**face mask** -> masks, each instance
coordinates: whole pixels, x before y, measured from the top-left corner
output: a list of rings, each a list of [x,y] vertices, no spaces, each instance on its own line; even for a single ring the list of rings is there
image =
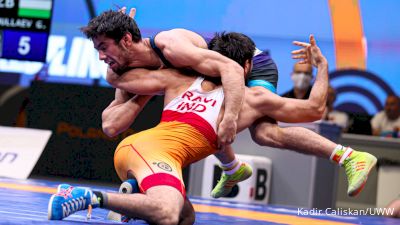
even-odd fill
[[[311,76],[304,73],[293,73],[291,77],[293,82],[294,82],[294,87],[301,90],[304,90],[310,87],[311,83],[312,76],[311,78]]]

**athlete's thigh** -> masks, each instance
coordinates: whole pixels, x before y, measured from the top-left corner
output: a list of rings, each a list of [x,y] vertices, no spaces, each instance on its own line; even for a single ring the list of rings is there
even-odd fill
[[[181,165],[166,153],[165,148],[166,144],[161,141],[155,140],[147,141],[149,140],[138,140],[134,137],[129,139],[122,141],[115,152],[114,157],[114,163],[116,171],[121,180],[125,180],[128,178],[128,174],[132,174],[137,179],[139,184],[140,184],[143,179],[151,175],[161,173],[165,173],[173,176],[182,181],[182,176]]]

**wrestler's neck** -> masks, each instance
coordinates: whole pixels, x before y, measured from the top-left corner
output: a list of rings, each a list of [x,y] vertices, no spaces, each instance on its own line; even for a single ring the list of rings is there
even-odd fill
[[[129,67],[138,67],[156,69],[162,68],[163,64],[161,60],[151,47],[150,43],[149,38],[144,38],[139,42],[132,45],[130,61]]]

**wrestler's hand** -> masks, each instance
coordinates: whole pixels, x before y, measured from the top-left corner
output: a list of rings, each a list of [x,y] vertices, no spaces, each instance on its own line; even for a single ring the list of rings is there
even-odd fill
[[[131,8],[129,14],[129,18],[130,16],[133,20],[136,14],[136,8]],[[126,13],[126,8],[125,6],[120,9],[118,11],[124,14]]]
[[[227,145],[233,143],[233,142],[236,137],[237,127],[237,123],[236,119],[232,118],[233,119],[228,118],[224,118],[220,123],[218,127],[217,133],[218,137],[218,147],[219,149],[223,149],[225,145]]]
[[[303,47],[302,49],[292,51],[292,58],[297,59],[301,59],[299,63],[307,63],[311,64],[316,67],[322,63],[326,63],[327,61],[323,54],[321,52],[319,47],[317,46],[316,41],[313,35],[310,35],[309,39],[310,43],[295,41],[292,43],[295,45]]]

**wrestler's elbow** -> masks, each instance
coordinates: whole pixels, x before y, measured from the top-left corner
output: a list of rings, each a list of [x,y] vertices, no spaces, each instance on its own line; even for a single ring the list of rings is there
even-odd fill
[[[323,116],[325,108],[325,104],[313,104],[310,109],[308,115],[308,117],[310,121],[314,121],[321,120]]]
[[[316,110],[315,114],[316,112],[316,116],[318,119],[316,120],[319,120],[323,118],[325,110],[326,110],[326,104],[322,103],[323,104],[320,104],[317,106],[315,112]]]

